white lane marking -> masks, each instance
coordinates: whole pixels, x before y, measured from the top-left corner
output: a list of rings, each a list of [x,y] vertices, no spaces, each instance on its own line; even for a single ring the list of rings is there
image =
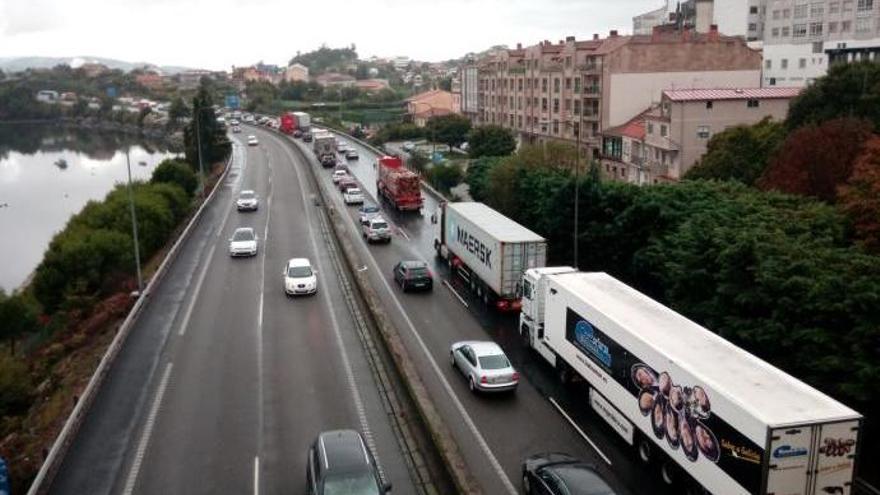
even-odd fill
[[[549,400],[560,413],[590,445],[609,466],[613,465],[611,461],[599,448],[585,433],[552,397],[549,397]]]
[[[216,242],[210,249],[207,256],[204,261],[204,265],[197,280],[191,299],[179,328],[179,336],[183,336],[187,329],[189,320],[191,316],[195,305],[200,295],[202,285],[209,267],[211,266],[211,261],[216,248]]]
[[[468,304],[451,285],[448,281],[449,280],[444,280],[443,282],[446,287],[450,290],[465,308],[469,308]]]
[[[239,158],[240,167],[240,171],[237,177],[236,183],[233,188],[233,196],[235,195],[236,190],[240,190],[240,188],[247,161],[247,154],[243,152],[240,144],[234,148],[238,152],[237,154]],[[216,236],[218,239],[225,230],[225,226],[231,213],[235,209],[237,209],[235,205],[235,198],[233,197],[233,203],[230,208],[228,208],[223,220],[220,225]]]
[[[408,241],[410,241],[411,240],[409,236],[403,227],[398,227],[398,230],[403,237]]]
[[[259,456],[255,456],[254,461],[254,478],[253,491],[254,495],[259,495]]]
[[[169,362],[167,365],[161,381],[158,388],[150,411],[145,423],[144,427],[131,468],[123,491],[123,495],[129,495],[133,492],[142,463],[145,456],[146,452],[155,423],[171,374],[173,363]]]
[[[417,342],[432,368],[473,436],[507,491],[511,495],[518,495],[517,490],[505,472],[483,436],[454,391],[419,333],[401,304],[396,294],[391,288],[389,283],[384,276],[378,276],[384,286]],[[366,256],[378,275],[382,273],[373,255]],[[284,146],[285,151],[293,159],[289,148]],[[350,216],[345,215],[353,224],[354,220]],[[312,166],[309,162],[304,166]],[[299,176],[299,169],[295,167]]]
[[[343,364],[344,369],[350,392],[352,396],[362,432],[378,463],[378,453],[375,448],[364,405],[354,377],[353,369],[346,350],[334,308],[329,298],[329,291],[319,290],[318,294],[330,315],[335,338]],[[306,222],[318,271],[318,276],[321,285],[328,286],[327,273],[324,269],[319,252],[316,237],[312,223],[312,216],[305,190],[309,182],[304,180],[300,168],[296,163],[302,163],[295,159],[286,143],[280,143],[281,147],[291,160],[296,175],[299,182],[303,208],[306,214]],[[303,166],[312,166],[307,161]],[[277,138],[272,136],[278,142]]]

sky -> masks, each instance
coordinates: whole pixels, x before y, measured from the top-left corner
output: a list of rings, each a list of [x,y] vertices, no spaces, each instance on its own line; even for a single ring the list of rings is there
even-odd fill
[[[31,56],[98,56],[130,61],[229,71],[232,66],[245,66],[261,61],[284,66],[298,51],[308,52],[324,44],[332,48],[355,44],[360,58],[406,56],[422,61],[442,61],[500,44],[526,46],[547,39],[555,42],[570,35],[583,40],[597,33],[605,37],[612,28],[629,34],[633,16],[661,6],[664,0],[310,0],[0,0],[0,57]]]

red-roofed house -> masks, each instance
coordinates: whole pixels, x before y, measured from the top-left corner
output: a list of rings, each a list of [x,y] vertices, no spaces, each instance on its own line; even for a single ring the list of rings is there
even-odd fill
[[[405,100],[408,115],[417,126],[422,128],[430,117],[448,115],[454,113],[460,113],[460,104],[459,95],[443,90],[431,90],[413,96]]]
[[[733,126],[754,124],[767,117],[776,120],[785,119],[791,99],[798,95],[802,88],[771,87],[767,88],[717,89],[684,89],[663,91],[660,104],[653,106],[624,124],[602,132],[601,168],[607,177],[640,184],[647,184],[679,180],[705,153],[711,136]]]

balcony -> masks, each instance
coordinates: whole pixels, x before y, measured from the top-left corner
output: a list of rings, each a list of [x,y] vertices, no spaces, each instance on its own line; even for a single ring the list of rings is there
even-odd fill
[[[597,85],[592,86],[587,86],[583,88],[583,95],[590,97],[597,97],[601,96],[601,86]]]
[[[510,74],[525,74],[527,68],[523,67],[512,67],[506,71]]]
[[[590,74],[597,74],[601,72],[602,68],[601,64],[580,64],[575,67],[580,72]]]

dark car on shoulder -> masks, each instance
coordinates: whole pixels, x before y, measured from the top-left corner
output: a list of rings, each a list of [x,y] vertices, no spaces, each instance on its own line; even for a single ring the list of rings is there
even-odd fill
[[[402,261],[395,265],[393,272],[395,281],[399,284],[403,292],[407,292],[411,290],[416,290],[431,291],[433,287],[433,278],[430,270],[424,261]]]
[[[309,450],[307,465],[307,485],[309,495],[380,495],[390,492],[391,484],[383,481],[374,457],[366,445],[361,434],[353,430],[334,430],[320,433]]]
[[[618,495],[600,475],[594,465],[586,463],[565,453],[545,453],[528,457],[523,461],[522,472],[523,491],[528,495]]]

